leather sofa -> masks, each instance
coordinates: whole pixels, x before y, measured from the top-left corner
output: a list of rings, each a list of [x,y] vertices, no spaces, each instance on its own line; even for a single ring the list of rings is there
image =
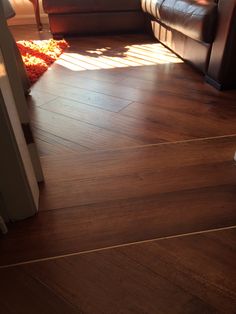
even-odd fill
[[[43,3],[44,11],[48,13],[51,31],[55,38],[62,37],[65,35],[82,34],[96,34],[105,33],[142,31],[145,25],[145,16],[142,11],[141,6],[141,2],[138,0],[44,0]]]
[[[143,11],[147,13],[149,17],[153,33],[157,39],[176,53],[183,59],[193,65],[199,70],[205,74],[205,80],[214,86],[218,89],[224,89],[236,87],[236,63],[235,59],[236,51],[236,0],[141,0]]]
[[[219,89],[223,89],[236,86],[236,63],[234,55],[236,54],[236,0],[43,0],[43,6],[46,13],[48,12],[51,31],[54,37],[62,37],[67,35],[123,32],[146,31],[150,29],[158,40],[173,51],[183,59],[205,74],[205,80]]]

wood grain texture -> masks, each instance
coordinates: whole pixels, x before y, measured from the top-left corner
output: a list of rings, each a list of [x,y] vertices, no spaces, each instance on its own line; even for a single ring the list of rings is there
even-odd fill
[[[125,35],[70,38],[70,47],[33,87],[28,99],[32,125],[41,156],[46,182],[41,188],[40,211],[36,217],[9,226],[9,235],[0,238],[0,284],[1,307],[4,313],[97,313],[198,314],[235,313],[236,303],[236,275],[235,271],[236,237],[235,229],[210,232],[197,235],[181,236],[189,233],[236,226],[236,168],[233,159],[236,148],[236,91],[220,92],[205,84],[201,75],[182,62],[169,51],[146,34],[129,34]],[[51,37],[47,29],[40,34],[21,25],[12,29],[16,39],[46,39]],[[54,258],[40,263],[34,260],[47,258]],[[29,262],[27,265],[15,266],[11,264]],[[171,239],[160,239],[169,236],[177,236]]]
[[[52,38],[52,36],[49,30],[49,26],[48,25],[44,25],[44,29],[40,32],[38,30],[36,26],[34,25],[11,25],[9,28],[13,35],[16,40],[46,40]]]
[[[128,34],[126,35],[81,37],[69,39],[70,47],[52,67],[41,78],[33,87],[29,101],[29,105],[32,110],[32,123],[36,128],[48,133],[47,140],[42,140],[35,134],[39,149],[41,155],[49,154],[56,155],[58,150],[57,146],[53,149],[53,137],[61,138],[61,149],[64,145],[66,153],[70,141],[72,146],[76,143],[91,150],[111,149],[123,147],[130,147],[140,144],[149,144],[218,136],[236,134],[236,108],[235,103],[236,91],[220,92],[204,83],[202,75],[195,71],[185,64],[172,53],[147,34]],[[18,39],[23,33],[23,26],[18,30],[13,27],[13,32]],[[45,29],[38,38],[49,38],[50,34]],[[31,31],[32,38],[37,37],[35,31]]]
[[[126,135],[116,133],[111,130],[109,130],[89,124],[55,113],[39,108],[36,110],[31,110],[31,120],[34,127],[41,130],[45,131],[49,134],[58,138],[62,138],[64,142],[70,142],[91,150],[95,147],[98,149],[112,149],[130,146],[137,146],[143,144],[142,140],[137,140],[130,137]]]
[[[0,292],[6,309],[6,313],[12,313],[8,309],[19,308],[26,314],[25,308],[34,313],[48,312],[48,304],[44,302],[35,307],[40,301],[50,300],[50,305],[54,302],[54,313],[62,313],[65,306],[57,301],[61,300],[74,308],[66,307],[66,313],[82,313],[141,313],[155,314],[198,313],[212,314],[219,313],[231,314],[235,313],[236,299],[236,288],[235,283],[236,275],[234,262],[236,258],[236,231],[233,229],[177,238],[155,241],[80,255],[61,258],[54,260],[36,263],[0,270],[1,282]],[[12,305],[11,298],[12,294],[19,296]],[[21,302],[20,298],[27,294],[27,302]],[[4,286],[11,287],[11,291],[5,290]],[[47,288],[41,292],[42,286]],[[39,299],[35,299],[35,295],[39,296]],[[19,284],[20,291],[16,290]]]
[[[236,219],[235,205],[236,199],[235,187],[236,179],[236,172],[235,163],[232,159],[236,145],[235,137],[228,137],[202,141],[198,141],[172,144],[164,144],[138,148],[99,152],[92,154],[83,153],[71,155],[45,156],[42,160],[46,180],[46,184],[41,191],[41,211],[37,217],[13,225],[7,238],[0,240],[0,249],[2,253],[0,259],[1,265],[83,251],[173,235],[235,225]]]
[[[60,314],[71,313],[69,314],[83,313],[78,310],[79,309],[74,307],[63,298],[59,296],[53,291],[45,284],[36,279],[28,275],[24,270],[10,269],[12,270],[1,271],[0,269],[1,283],[0,291],[1,297],[1,312],[6,314],[13,313],[21,314],[36,313],[34,314],[41,313],[49,314],[51,313]]]
[[[68,140],[44,130],[39,129],[35,127],[33,127],[33,131],[35,138],[36,136],[36,141],[38,144],[39,152],[41,156],[48,155],[59,155],[77,152],[75,153],[87,152],[90,150],[89,149],[75,142]]]
[[[146,143],[151,144],[165,142],[164,138],[165,139],[174,139],[179,137],[175,137],[175,133],[168,129],[164,127],[162,128],[154,123],[150,121],[147,122],[142,119],[136,119],[130,116],[126,116],[100,109],[98,111],[96,108],[88,106],[84,104],[64,98],[60,98],[55,100],[48,103],[44,106],[41,107],[48,111],[57,113],[71,118],[75,120],[82,121],[89,124],[99,127],[114,133],[118,136],[123,135],[140,142],[144,144]],[[96,144],[93,148],[97,147]]]
[[[155,145],[112,151],[97,152],[97,153],[81,155],[59,156],[56,158],[42,158],[42,164],[44,169],[46,182],[44,187],[41,191],[41,201],[40,208],[45,210],[69,207],[109,201],[127,200],[138,198],[144,198],[165,193],[189,190],[200,189],[206,187],[213,187],[221,185],[233,185],[236,181],[236,170],[233,158],[236,145],[236,137],[226,137],[217,139],[161,145]]]

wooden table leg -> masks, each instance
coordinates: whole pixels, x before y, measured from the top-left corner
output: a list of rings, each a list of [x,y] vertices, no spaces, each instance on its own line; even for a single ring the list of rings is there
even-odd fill
[[[37,25],[38,30],[41,31],[43,27],[43,25],[42,25],[40,16],[39,1],[37,0],[29,0],[33,5],[34,9],[35,17]]]

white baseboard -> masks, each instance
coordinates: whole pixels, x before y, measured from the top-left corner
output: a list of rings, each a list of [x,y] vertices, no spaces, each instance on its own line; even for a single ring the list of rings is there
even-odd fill
[[[18,15],[13,18],[8,20],[8,25],[29,25],[36,24],[35,17],[33,14],[28,14],[26,15]],[[43,24],[48,24],[48,18],[47,14],[41,14],[41,20]]]

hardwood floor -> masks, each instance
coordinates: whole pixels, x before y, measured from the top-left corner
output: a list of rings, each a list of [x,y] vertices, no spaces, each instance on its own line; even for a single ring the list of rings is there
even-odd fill
[[[0,265],[4,265],[37,259],[107,247],[117,245],[186,233],[236,225],[236,213],[235,209],[236,199],[235,187],[236,181],[236,170],[235,163],[232,159],[236,145],[236,136],[215,139],[156,145],[118,150],[102,151],[92,153],[67,154],[42,158],[42,163],[45,174],[46,183],[41,190],[40,214],[36,217],[13,225],[9,234],[5,240],[0,242],[1,252]],[[20,247],[15,255],[15,249],[19,247],[20,242]],[[26,234],[21,230],[27,230]]]
[[[129,34],[123,35],[73,38],[69,40],[70,47],[42,78],[34,85],[28,101],[34,135],[38,145],[45,177],[45,184],[41,184],[40,212],[36,217],[10,225],[8,236],[0,238],[0,284],[1,307],[5,313],[115,313],[165,314],[186,313],[235,313],[236,303],[236,276],[234,264],[236,252],[236,169],[233,157],[236,150],[236,91],[219,92],[204,82],[203,77],[146,34]],[[51,37],[47,29],[42,34],[22,26],[11,28],[16,39],[46,39]]]
[[[164,64],[153,59],[150,65],[142,64],[127,67],[124,63],[119,64],[120,60],[130,61],[130,55],[136,46],[141,47],[146,45],[151,46],[155,55],[170,53],[151,38],[141,36],[139,46],[137,42],[139,35],[125,37],[123,42],[121,36],[109,36],[93,39],[85,38],[72,40],[71,48],[67,52],[65,60],[61,57],[61,64],[55,64],[32,89],[32,96],[45,92],[56,97],[52,100],[46,100],[44,104],[32,108],[32,120],[34,127],[91,150],[109,149],[157,143],[236,134],[236,92],[219,92],[203,82],[203,77],[177,59],[172,64],[167,57]],[[85,62],[96,64],[98,58],[96,53],[101,53],[103,62],[107,62],[107,56],[103,56],[102,48],[96,49],[96,45],[100,47],[112,47],[109,51],[109,61],[119,58],[118,65],[114,63],[114,68],[108,69],[103,68],[91,70],[76,70],[77,62],[79,67],[82,58],[84,67]],[[146,55],[139,54],[134,60],[142,63],[142,58],[149,58],[150,50],[145,50]],[[70,54],[75,55],[74,70],[68,69],[72,58]],[[86,57],[86,53],[96,55],[95,57]],[[127,50],[125,55],[123,56],[123,50]],[[65,127],[58,128],[59,124]],[[127,45],[129,39],[131,43]]]
[[[204,82],[202,75],[192,69],[177,57],[147,34],[129,34],[125,35],[84,37],[68,39],[70,47],[42,78],[33,87],[29,100],[33,127],[40,152],[43,156],[72,151],[81,152],[93,150],[105,150],[143,145],[236,134],[236,91],[220,92]],[[24,28],[12,28],[16,38],[21,40],[24,33]],[[40,39],[49,38],[50,34],[47,30],[39,35]],[[37,32],[31,32],[32,38],[37,38]]]
[[[13,309],[20,309],[20,313],[89,313],[133,313],[162,314],[202,313],[207,314],[214,313],[235,313],[236,303],[235,267],[236,251],[236,228],[229,230],[225,230],[143,243],[83,254],[71,256],[4,269],[0,269],[1,285],[0,284],[1,308],[4,313],[17,313]],[[12,295],[17,296],[12,305]]]

